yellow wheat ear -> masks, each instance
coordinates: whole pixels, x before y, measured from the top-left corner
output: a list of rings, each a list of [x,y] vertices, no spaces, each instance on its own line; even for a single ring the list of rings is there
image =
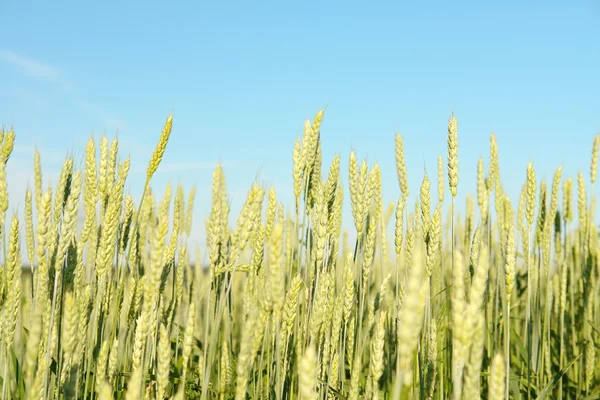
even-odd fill
[[[161,135],[148,166],[147,173],[147,180],[148,182],[156,171],[162,159],[164,153],[171,133],[173,116],[171,112],[166,121],[165,125],[161,133]]]
[[[13,128],[11,128],[4,138],[4,141],[2,145],[2,156],[5,162],[6,163],[7,163],[11,155],[14,148],[15,138],[15,134]]]

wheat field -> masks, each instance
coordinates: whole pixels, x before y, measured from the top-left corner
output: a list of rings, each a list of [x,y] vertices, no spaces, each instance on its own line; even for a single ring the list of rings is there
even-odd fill
[[[212,188],[198,188],[212,207],[206,222],[206,255],[188,245],[197,188],[167,187],[165,194],[150,189],[171,135],[173,116],[168,116],[148,165],[143,193],[138,204],[125,190],[131,159],[120,159],[117,138],[89,139],[82,166],[67,155],[56,188],[43,180],[43,154],[33,153],[34,179],[20,216],[9,203],[5,169],[18,136],[12,129],[0,132],[0,223],[2,266],[0,277],[0,390],[3,399],[360,399],[600,399],[597,356],[600,331],[599,274],[600,251],[594,194],[600,136],[590,137],[590,170],[573,177],[564,176],[559,165],[551,183],[537,179],[533,164],[522,165],[522,190],[519,199],[510,199],[503,189],[496,136],[490,135],[489,160],[479,159],[477,166],[460,164],[458,121],[452,114],[447,123],[447,154],[438,156],[437,175],[408,183],[402,135],[389,137],[395,145],[396,172],[401,196],[388,202],[383,199],[380,166],[349,152],[347,172],[340,169],[340,156],[335,156],[330,167],[322,165],[320,126],[325,114],[323,109],[305,123],[303,136],[290,146],[295,204],[285,209],[274,187],[251,183],[240,214],[232,217],[224,170],[218,165],[213,173]],[[458,168],[477,169],[477,192],[472,196],[461,192]],[[351,206],[352,221],[341,221],[345,196]],[[467,201],[464,217],[455,212],[458,202]],[[416,204],[407,204],[409,189],[418,194]],[[202,258],[209,261],[206,269],[197,264]],[[79,227],[77,221],[82,212],[86,221]]]

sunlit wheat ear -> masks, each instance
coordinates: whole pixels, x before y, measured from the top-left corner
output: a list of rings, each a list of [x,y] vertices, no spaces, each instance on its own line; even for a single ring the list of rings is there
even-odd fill
[[[142,359],[142,355],[144,348],[147,330],[147,326],[149,322],[149,317],[148,313],[143,312],[137,317],[136,326],[133,342],[131,359],[132,357],[132,365],[134,369],[139,369],[141,365]]]
[[[560,185],[562,177],[562,166],[558,166],[553,177],[551,193],[550,209],[549,218],[550,223],[553,225],[555,222],[556,215],[558,211],[559,201],[559,197]]]
[[[487,217],[488,207],[488,189],[486,186],[486,181],[484,175],[484,162],[481,156],[478,161],[477,174],[477,199],[479,207],[481,217],[482,221],[485,221]]]
[[[569,223],[573,221],[573,206],[572,202],[573,194],[573,182],[572,178],[567,178],[563,183],[563,218],[565,223]]]
[[[267,203],[266,218],[266,237],[270,237],[275,221],[276,214],[277,208],[277,198],[275,189],[272,185],[269,190]]]
[[[343,329],[344,296],[340,293],[333,302],[333,317],[331,325],[331,336],[330,353],[329,357],[331,358],[330,379],[331,385],[334,387],[338,387],[339,379],[341,348],[340,347],[340,340]]]
[[[400,376],[402,385],[406,385],[412,380],[413,372],[414,352],[418,343],[417,339],[421,330],[424,307],[429,285],[429,281],[425,277],[420,246],[415,247],[414,264],[410,270],[408,285],[405,296],[399,323],[398,338],[399,347],[398,349],[400,362],[399,367]]]
[[[63,359],[64,361],[61,373],[61,382],[64,383],[71,368],[77,341],[78,317],[79,317],[77,307],[75,302],[76,300],[72,292],[66,292],[64,298],[63,313],[62,338],[61,340],[63,344]]]
[[[439,204],[443,204],[444,200],[445,188],[444,168],[443,157],[440,155],[437,160],[438,172],[438,202]]]
[[[103,381],[99,384],[98,395],[98,400],[113,400],[113,390],[109,382],[105,381]]]
[[[396,254],[399,259],[402,249],[403,238],[404,230],[404,209],[405,205],[403,197],[399,197],[396,208],[395,213],[395,234],[394,241]]]
[[[319,136],[317,133],[316,139],[316,147],[315,154],[311,166],[309,170],[308,193],[308,203],[309,209],[312,208],[314,200],[315,195],[315,191],[321,183],[322,157],[322,149]]]
[[[365,185],[365,189],[363,199],[363,221],[366,217],[374,204],[374,217],[375,221],[379,221],[379,215],[382,211],[381,204],[377,204],[376,193],[381,190],[381,174],[379,164],[375,163],[369,172],[367,180]],[[366,161],[365,162],[365,168],[367,168]]]
[[[540,182],[539,195],[537,222],[535,228],[535,245],[542,247],[543,237],[546,225],[547,211],[547,183],[543,180]]]
[[[86,149],[86,155],[83,192],[84,201],[85,219],[81,240],[86,243],[90,234],[90,230],[95,229],[96,225],[96,207],[98,199],[99,188],[96,158],[96,148],[94,139],[90,137]]]
[[[482,246],[480,253],[479,261],[473,277],[469,293],[469,302],[466,309],[466,324],[463,328],[466,332],[461,336],[466,340],[463,344],[463,357],[467,358],[470,343],[477,324],[477,316],[485,300],[484,296],[487,288],[488,278],[488,274],[490,266],[489,262],[488,251],[486,247]]]
[[[470,261],[473,268],[477,268],[479,264],[480,257],[482,244],[481,235],[482,237],[482,229],[480,225],[478,225],[475,230],[473,236],[471,244]]]
[[[314,193],[313,197],[314,201],[313,211],[314,215],[314,228],[313,232],[314,238],[314,253],[316,264],[316,268],[320,269],[323,264],[323,261],[325,257],[325,247],[327,239],[328,222],[327,205],[324,191],[326,190],[325,185],[321,182],[319,182],[313,191]],[[311,269],[311,282],[313,278],[314,269]]]
[[[109,158],[109,148],[108,139],[105,134],[100,141],[100,146],[99,151],[100,155],[99,168],[99,175],[98,179],[99,191],[100,199],[104,200],[107,196],[108,190],[108,183],[107,179]]]
[[[133,371],[128,381],[124,399],[127,400],[138,400],[141,398],[142,380],[142,372],[141,368],[137,368],[133,370]]]
[[[73,159],[69,156],[64,162],[62,167],[61,172],[56,188],[54,199],[53,220],[54,226],[58,226],[59,219],[64,209],[69,192],[67,189],[69,189],[68,185],[70,182],[73,172]]]
[[[585,181],[583,175],[583,173],[579,170],[577,178],[577,199],[579,223],[581,229],[584,230],[586,229],[587,215],[587,193]]]
[[[183,356],[184,382],[188,367],[188,363],[192,352],[193,338],[195,326],[196,318],[196,307],[195,303],[192,303],[189,310],[186,328],[185,331],[183,347]]]
[[[456,197],[458,183],[459,179],[458,174],[458,123],[453,113],[448,121],[448,137],[447,141],[448,151],[448,174],[450,191],[453,197]]]
[[[378,322],[375,328],[374,334],[371,340],[370,372],[373,388],[373,398],[377,398],[379,391],[379,385],[378,383],[383,373],[385,333],[386,312],[382,311]]]
[[[29,261],[32,273],[33,275],[33,267],[35,263],[35,241],[34,234],[33,215],[33,211],[32,196],[31,192],[28,188],[26,191],[25,206],[25,213],[26,235],[27,254]]]
[[[6,165],[4,160],[0,159],[0,233],[4,234],[4,228],[3,228],[5,220],[9,202],[8,195],[8,191],[6,177]]]
[[[586,391],[589,391],[594,378],[596,366],[596,350],[593,338],[591,336],[586,340],[588,341],[585,350],[585,383]]]
[[[123,254],[125,251],[130,239],[131,231],[131,225],[133,221],[134,215],[134,203],[133,198],[128,194],[125,200],[124,213],[120,234],[119,254]]]
[[[340,166],[341,160],[340,156],[336,154],[333,159],[330,167],[327,179],[327,189],[325,194],[330,200],[334,196],[338,186],[341,185],[340,176]]]
[[[325,306],[323,322],[319,335],[324,344],[323,356],[322,358],[320,367],[323,371],[324,376],[328,372],[329,364],[329,353],[331,341],[330,327],[334,318],[334,314],[338,311],[333,309],[337,306],[337,300],[335,294],[335,279],[332,275],[330,282],[328,296]]]
[[[498,154],[498,148],[496,136],[493,132],[490,136],[490,160],[489,167],[488,171],[487,188],[488,193],[495,189],[497,184],[499,184],[500,180],[500,176]]]
[[[33,382],[33,378],[37,361],[38,349],[42,335],[42,307],[36,307],[31,315],[29,327],[29,333],[26,344],[25,359],[24,369],[25,373],[25,382],[28,388],[30,388]]]
[[[221,346],[220,351],[220,372],[219,391],[223,396],[227,391],[232,378],[231,364],[231,360],[229,346],[227,339],[224,339]]]
[[[77,344],[76,346],[72,364],[75,366],[79,366],[83,359],[87,344],[86,343],[88,329],[92,304],[92,285],[87,285],[83,291],[78,297],[77,301],[78,309],[77,308],[78,315],[77,336],[76,340]]]
[[[526,219],[529,228],[533,224],[535,207],[536,197],[536,177],[533,165],[530,161],[527,165],[527,178],[526,201]]]
[[[431,217],[430,194],[430,189],[431,185],[429,179],[427,175],[425,175],[422,182],[420,192],[421,219],[422,223],[423,235],[424,238],[428,233],[429,229],[429,225]]]
[[[187,207],[185,213],[186,218],[185,219],[185,226],[183,232],[189,237],[191,233],[193,221],[193,216],[194,206],[196,194],[196,188],[197,187],[193,186],[188,194]]]
[[[463,389],[463,397],[468,398],[474,397],[476,398],[480,396],[480,391],[481,371],[484,351],[485,327],[485,318],[484,314],[480,312],[477,316],[476,321],[475,330],[473,334],[473,340],[469,359],[466,365],[465,376],[465,381]]]
[[[416,217],[413,213],[413,215],[409,215],[409,219],[407,223],[408,227],[407,226],[406,241],[406,255],[405,259],[407,272],[410,271],[412,264],[412,254],[415,243],[416,229]]]
[[[79,202],[81,182],[81,177],[79,172],[77,172],[72,176],[71,181],[70,192],[65,204],[63,215],[63,220],[60,227],[60,237],[58,250],[58,254],[56,260],[55,268],[62,267],[67,251],[67,249],[76,235],[76,225],[79,206]]]
[[[115,175],[117,166],[118,148],[118,138],[119,137],[115,136],[110,145],[108,161],[106,180],[107,178],[107,184],[108,188],[112,187],[115,181]]]
[[[352,214],[355,222],[355,226],[358,225],[358,219],[360,215],[360,207],[362,200],[358,197],[360,197],[359,188],[360,183],[359,180],[359,174],[358,163],[355,152],[351,150],[349,158],[348,171],[349,177],[348,179],[349,183],[350,201]]]
[[[600,135],[596,135],[594,138],[593,142],[591,159],[590,170],[590,179],[592,184],[594,184],[597,176],[598,160],[598,153],[600,149]]]
[[[170,340],[167,329],[163,323],[160,325],[159,342],[157,350],[157,358],[158,362],[157,367],[157,398],[163,399],[169,382],[169,370],[171,358]]]
[[[29,391],[29,397],[36,399],[45,398],[44,389],[44,377],[48,369],[47,361],[46,357],[40,357],[34,379],[31,387]]]
[[[315,388],[317,380],[317,356],[313,345],[309,345],[300,359],[298,367],[299,385],[299,398],[302,400],[315,400],[319,397]]]
[[[272,307],[274,320],[278,322],[281,309],[285,300],[285,278],[284,265],[283,242],[283,227],[281,224],[277,223],[274,228],[268,244],[268,258],[269,274],[267,282],[267,290],[272,301]]]
[[[149,164],[147,168],[147,181],[149,181],[156,171],[161,161],[165,151],[172,129],[173,116],[174,115],[170,114],[167,119],[159,140],[150,160]]]
[[[51,207],[51,188],[42,197],[40,208],[38,211],[37,236],[36,255],[38,262],[38,268],[36,272],[36,294],[34,298],[35,304],[39,304],[40,298],[44,303],[48,296],[48,282],[49,278],[48,275],[49,261],[46,254],[48,243],[50,240],[50,229]]]
[[[493,357],[491,371],[489,378],[489,400],[500,400],[504,398],[504,392],[505,372],[504,361],[503,357],[501,353],[498,353]]]
[[[408,183],[406,167],[405,155],[404,150],[403,139],[400,134],[396,134],[395,139],[395,151],[396,169],[398,177],[398,181],[402,195],[405,200],[408,196],[408,189],[409,191]]]
[[[359,392],[359,388],[361,373],[361,359],[360,352],[357,352],[354,358],[352,363],[349,394],[347,399],[354,400],[358,399]]]
[[[376,221],[371,221],[368,226],[366,238],[365,243],[365,252],[363,265],[362,286],[365,290],[369,290],[367,289],[369,282],[369,280],[374,259],[374,255],[376,244]]]
[[[4,142],[2,146],[2,159],[3,159],[5,163],[7,163],[11,155],[14,148],[15,138],[15,133],[13,129],[11,128],[4,138]]]
[[[251,366],[252,352],[252,339],[256,325],[258,321],[258,310],[253,300],[248,306],[250,309],[248,313],[248,317],[244,322],[244,329],[241,336],[239,353],[236,368],[236,385],[235,396],[236,400],[242,400],[246,398],[246,392],[249,378],[248,375],[248,370]]]
[[[35,202],[37,213],[41,208],[41,202],[43,194],[42,181],[42,174],[41,161],[39,152],[36,147],[34,151],[34,184]]]
[[[376,220],[379,221],[383,216],[384,211],[383,208],[383,198],[381,176],[381,169],[378,163],[375,163],[372,169],[370,179],[370,190],[373,192],[369,196],[372,200],[375,211]]]
[[[96,371],[95,375],[96,383],[96,387],[97,389],[101,387],[106,378],[106,372],[109,354],[110,346],[108,339],[105,339],[102,343],[98,357],[96,361]]]
[[[514,226],[512,220],[508,223],[507,236],[507,246],[506,250],[505,273],[505,282],[506,290],[507,302],[510,308],[511,299],[515,281],[516,248]]]
[[[15,214],[12,219],[10,231],[7,259],[5,270],[6,283],[8,292],[6,300],[3,306],[3,335],[7,349],[11,349],[15,339],[15,332],[21,299],[21,275],[22,267],[20,249],[19,224],[18,218]]]
[[[297,310],[298,300],[304,286],[300,275],[296,275],[292,281],[286,297],[282,312],[280,335],[280,344],[281,342],[284,350],[289,336],[292,332],[293,326],[297,316]]]
[[[317,132],[321,131],[320,130],[320,127],[322,123],[324,117],[325,109],[321,109],[316,113],[314,118],[313,121],[312,129]]]
[[[383,309],[388,305],[386,304],[381,304],[386,302],[386,299],[387,289],[390,284],[390,282],[392,275],[393,274],[389,273],[388,274],[383,280],[380,286],[379,291],[375,296],[376,296],[376,300],[375,302],[377,305],[375,309],[378,310]]]
[[[294,193],[296,201],[296,207],[298,207],[303,184],[302,179],[303,168],[303,164],[304,160],[302,158],[303,151],[302,146],[300,139],[297,139],[294,146],[292,158],[293,162],[292,174],[293,178],[293,183]]]
[[[109,355],[108,368],[107,372],[108,380],[109,384],[113,385],[115,379],[120,356],[119,349],[119,340],[116,336],[113,340]]]
[[[315,292],[310,323],[310,340],[317,341],[323,323],[326,316],[328,296],[332,282],[331,272],[323,272],[319,279]]]
[[[306,120],[304,124],[303,136],[302,141],[302,155],[301,157],[303,165],[302,167],[304,176],[302,177],[306,180],[309,175],[310,175],[316,153],[317,145],[318,145],[317,140],[318,134],[313,130],[309,120]]]
[[[435,211],[430,224],[430,228],[428,234],[428,241],[426,244],[426,273],[428,278],[432,276],[434,266],[437,264],[440,251],[440,243],[442,234],[441,215],[441,204],[439,204]]]
[[[354,263],[352,253],[348,252],[346,255],[344,269],[344,309],[343,313],[344,317],[344,323],[348,324],[350,319],[351,313],[355,306],[355,293],[354,268]]]
[[[327,203],[331,205],[329,208],[328,227],[328,234],[331,242],[332,252],[332,257],[336,260],[339,253],[339,239],[342,229],[342,216],[344,196],[344,192],[339,175],[337,176],[337,182],[331,192]]]

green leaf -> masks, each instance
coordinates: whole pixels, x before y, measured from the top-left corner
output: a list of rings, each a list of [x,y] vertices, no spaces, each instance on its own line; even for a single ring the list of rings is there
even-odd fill
[[[562,378],[565,374],[570,368],[582,355],[581,354],[573,360],[564,368],[555,375],[545,388],[541,391],[536,400],[541,400],[546,399],[552,389]]]
[[[20,398],[25,398],[25,390],[24,377],[17,357],[14,351],[14,347],[11,346],[11,354],[13,359],[16,376],[17,389],[19,393]]]
[[[511,344],[517,345],[516,346],[517,350],[521,357],[521,360],[526,361],[527,359],[527,350],[520,336],[515,334],[511,336]],[[513,361],[517,361],[515,360],[513,359]]]

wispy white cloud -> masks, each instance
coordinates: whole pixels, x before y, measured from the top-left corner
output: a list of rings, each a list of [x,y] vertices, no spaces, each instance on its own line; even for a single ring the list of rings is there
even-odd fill
[[[75,84],[56,67],[39,60],[23,55],[7,49],[0,49],[0,63],[8,64],[22,73],[36,79],[57,85],[59,89],[74,98],[76,104],[82,109],[94,114],[101,115],[107,129],[127,130],[127,127],[123,119],[108,111],[104,108],[90,101],[82,99],[78,92]],[[35,97],[34,92],[24,93],[29,97]]]
[[[105,129],[109,131],[115,130],[119,132],[119,146],[121,155],[125,156],[129,153],[145,153],[149,157],[154,149],[154,143],[148,145],[147,141],[141,141],[134,136],[128,135],[121,136],[122,131],[130,131],[124,120],[104,107],[83,97],[74,82],[60,69],[44,62],[9,50],[0,48],[0,64],[5,64],[32,78],[55,85],[58,89],[71,98],[78,108],[92,115],[101,116],[104,121]],[[33,156],[36,144],[32,143],[25,145],[17,145],[14,150],[12,170],[14,174],[14,184],[22,185],[31,179],[33,171]],[[234,167],[237,163],[233,161],[178,161],[170,163],[162,163],[157,172],[158,174],[169,173],[183,173],[197,171],[212,171],[219,162],[224,167]],[[45,173],[44,180],[52,174],[58,174],[65,158],[69,152],[50,148],[38,148],[42,158],[43,169]],[[131,167],[131,173],[146,173],[147,163],[136,164]],[[36,92],[29,89],[20,94],[35,99]],[[74,153],[76,157],[81,156],[81,148]],[[100,136],[96,133],[96,139]]]
[[[60,73],[58,69],[52,66],[37,60],[21,55],[9,50],[0,49],[0,61],[7,64],[11,65],[26,74],[35,78],[47,81],[53,83],[60,83],[63,81]]]

